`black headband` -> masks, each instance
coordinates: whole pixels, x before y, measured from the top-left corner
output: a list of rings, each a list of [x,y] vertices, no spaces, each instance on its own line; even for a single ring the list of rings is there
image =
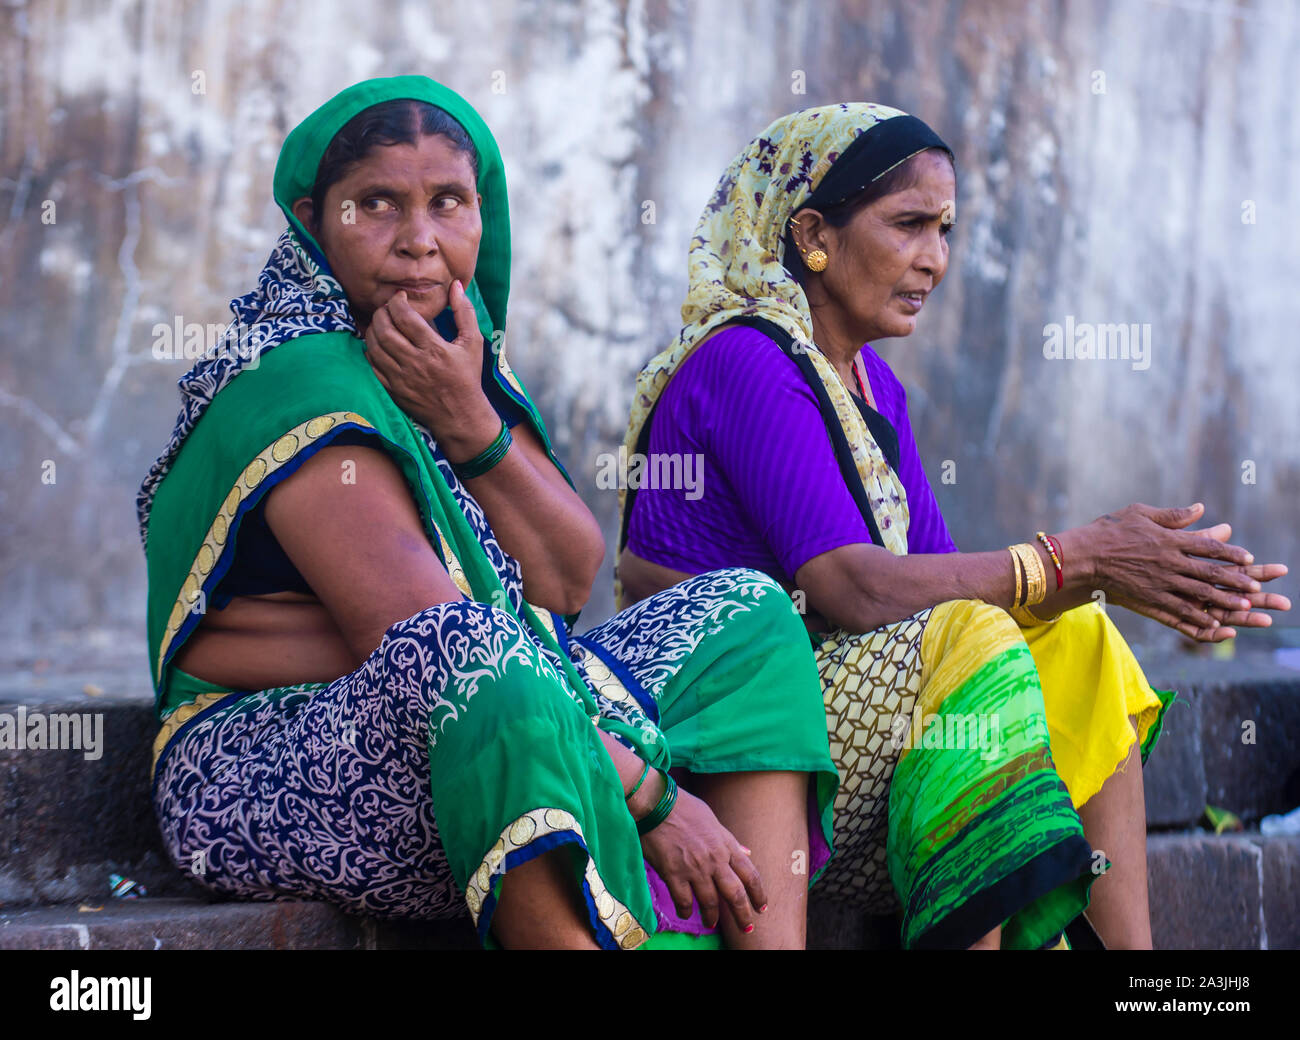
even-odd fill
[[[835,160],[817,188],[799,208],[828,209],[858,193],[889,170],[916,153],[929,148],[941,148],[952,158],[954,153],[925,122],[911,115],[900,115],[880,121],[856,136],[842,154]]]

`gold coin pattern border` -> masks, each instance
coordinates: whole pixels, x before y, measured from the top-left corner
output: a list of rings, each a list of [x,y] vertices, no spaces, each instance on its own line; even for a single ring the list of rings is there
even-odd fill
[[[613,702],[628,705],[643,713],[641,705],[604,661],[583,644],[577,643],[583,655],[583,664],[588,678],[593,688],[603,697]]]
[[[622,682],[601,659],[584,644],[574,643],[582,655],[582,663],[586,678],[594,691],[599,695],[612,702],[629,706],[644,715],[644,709]],[[529,604],[542,626],[558,642],[551,612],[545,608]],[[600,715],[593,715],[590,720],[599,727]]]
[[[466,888],[466,902],[476,927],[483,907],[490,894],[494,878],[503,871],[504,862],[508,855],[550,834],[571,831],[586,842],[581,827],[572,813],[556,808],[538,808],[525,813],[507,826],[468,881]],[[589,853],[583,877],[600,921],[608,929],[621,949],[635,949],[648,941],[649,935],[626,906],[617,900],[608,890]]]
[[[231,695],[234,691],[221,691],[198,694],[193,701],[182,704],[173,710],[167,717],[155,739],[153,746],[150,773],[151,780],[156,773],[158,761],[169,740],[185,722],[205,709]]]

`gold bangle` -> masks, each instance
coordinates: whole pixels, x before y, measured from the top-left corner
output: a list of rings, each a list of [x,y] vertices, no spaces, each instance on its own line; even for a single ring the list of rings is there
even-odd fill
[[[1052,623],[1059,619],[1060,613],[1048,619],[1043,619],[1036,616],[1027,607],[1017,606],[1012,608],[1009,612],[1014,619],[1024,627],[1035,627]]]
[[[1018,556],[1012,548],[1008,546],[1008,549],[1011,553],[1013,575],[1015,586],[1012,604],[1012,610],[1016,609],[1019,605],[1022,590],[1021,571]]]
[[[1023,543],[1009,546],[1007,547],[1016,557],[1019,562],[1024,575],[1024,595],[1016,599],[1016,605],[1026,605],[1030,602],[1033,589],[1031,565],[1024,555],[1023,548]]]
[[[1042,561],[1034,545],[1029,542],[1007,547],[1018,556],[1024,568],[1027,587],[1023,606],[1030,606],[1042,602],[1046,594],[1046,579]]]
[[[1019,571],[1017,571],[1017,597],[1009,613],[1021,626],[1032,627],[1053,623],[1060,617],[1060,613],[1049,619],[1040,618],[1029,609],[1030,606],[1042,602],[1046,594],[1046,576],[1041,557],[1032,543],[1019,543],[1008,548],[1025,573],[1025,603],[1019,603]]]
[[[1031,589],[1026,598],[1026,607],[1043,602],[1047,590],[1045,569],[1037,548],[1033,543],[1024,543],[1026,556],[1032,561],[1033,576],[1031,582]]]

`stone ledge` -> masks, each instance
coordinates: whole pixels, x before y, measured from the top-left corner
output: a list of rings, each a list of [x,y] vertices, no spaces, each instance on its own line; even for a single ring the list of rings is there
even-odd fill
[[[324,903],[296,901],[254,902],[205,902],[200,899],[152,898],[105,902],[98,912],[80,912],[69,905],[0,911],[0,949],[478,949],[478,944],[467,920],[432,922],[374,920],[354,917]],[[1148,841],[1148,869],[1154,942],[1157,949],[1300,949],[1300,837],[1266,837],[1256,834],[1220,836],[1194,832],[1151,836]],[[899,949],[897,926],[892,917],[873,917],[853,908],[818,900],[814,891],[809,908],[809,949]]]
[[[1215,950],[1300,948],[1300,837],[1267,837],[1257,834],[1217,835],[1195,832],[1184,834],[1151,835],[1148,839],[1148,875],[1154,946],[1158,949],[1208,949]]]
[[[1289,811],[1300,804],[1300,679],[1272,677],[1234,679],[1216,671],[1199,678],[1152,683],[1160,689],[1176,689],[1180,696],[1166,716],[1166,727],[1143,772],[1149,827],[1191,827],[1198,822],[1207,803],[1233,811],[1248,822],[1256,822],[1265,815]]]
[[[189,949],[222,950],[354,949],[475,949],[478,943],[467,921],[428,922],[382,921],[353,917],[326,903],[299,901],[204,903],[193,899],[111,900],[95,913],[65,906],[25,909],[0,914],[0,949],[86,950]]]
[[[40,907],[0,912],[0,949],[84,950],[169,949],[375,949],[476,950],[480,946],[468,919],[431,922],[358,918],[325,903],[302,901],[248,902],[206,902],[196,899],[146,898],[137,900],[110,900],[97,911],[81,911],[71,906]],[[811,949],[898,948],[896,928],[891,918],[871,918],[851,909],[811,900],[808,943]]]

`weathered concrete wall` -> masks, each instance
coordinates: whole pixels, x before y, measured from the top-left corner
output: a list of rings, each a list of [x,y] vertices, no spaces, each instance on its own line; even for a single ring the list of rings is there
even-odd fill
[[[1173,505],[1201,499],[1263,560],[1295,560],[1294,508],[1300,475],[1299,363],[1290,347],[1300,313],[1292,218],[1300,201],[1299,14],[1293,3],[1108,0],[785,4],[624,2],[431,4],[60,2],[9,1],[0,8],[0,506],[0,633],[12,646],[143,647],[144,571],[132,504],[137,485],[171,429],[184,362],[154,362],[149,351],[155,321],[225,322],[227,299],[248,289],[283,222],[270,197],[270,175],[285,132],[331,93],[364,76],[420,71],[451,84],[476,104],[501,141],[510,178],[516,257],[510,345],[512,361],[532,390],[612,544],[616,496],[595,489],[596,456],[621,441],[634,371],[674,333],[685,282],[685,245],[709,190],[731,155],[773,118],[793,109],[845,99],[880,100],[926,117],[958,151],[959,219],[950,272],[912,337],[880,346],[908,387],[921,451],[960,546],[983,550],[1076,524],[1133,501]],[[1150,363],[1045,359],[1044,328],[1067,320],[1150,325]],[[585,618],[598,621],[611,607],[604,580]],[[1147,640],[1167,630],[1121,623]],[[939,484],[946,459],[956,483]]]

